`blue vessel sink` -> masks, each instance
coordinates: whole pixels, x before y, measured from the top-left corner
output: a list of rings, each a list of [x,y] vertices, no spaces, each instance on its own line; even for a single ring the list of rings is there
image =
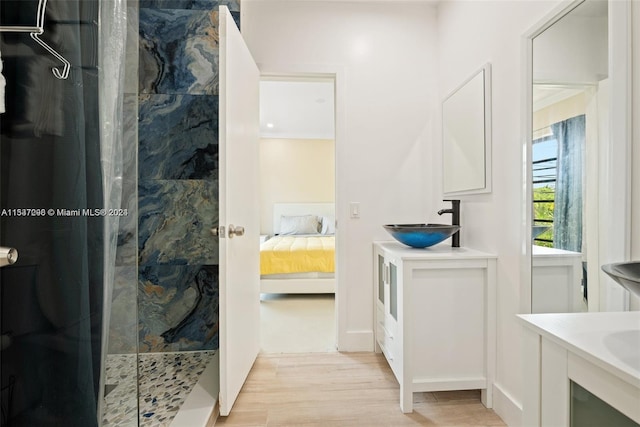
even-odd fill
[[[631,261],[629,262],[615,263],[603,265],[601,269],[615,281],[629,291],[637,296],[640,296],[640,261]]]
[[[419,248],[423,248],[435,245],[450,237],[460,229],[460,225],[430,224],[390,224],[382,226],[398,241],[410,247]]]

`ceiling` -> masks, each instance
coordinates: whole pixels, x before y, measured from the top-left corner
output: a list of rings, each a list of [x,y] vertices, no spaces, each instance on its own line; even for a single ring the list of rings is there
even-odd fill
[[[305,79],[287,80],[278,79],[260,81],[260,133],[262,138],[315,139],[334,139],[335,132],[334,93],[334,85],[333,80],[325,79]]]

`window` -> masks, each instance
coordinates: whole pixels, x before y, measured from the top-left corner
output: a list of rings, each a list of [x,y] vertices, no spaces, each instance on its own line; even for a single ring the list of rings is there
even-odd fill
[[[532,149],[533,187],[533,221],[534,231],[533,236],[535,244],[540,246],[553,247],[553,232],[554,212],[555,194],[557,174],[557,139],[551,134],[534,140]]]

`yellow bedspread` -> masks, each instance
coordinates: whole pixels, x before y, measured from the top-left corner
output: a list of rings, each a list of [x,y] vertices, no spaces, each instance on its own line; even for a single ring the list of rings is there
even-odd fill
[[[261,244],[260,257],[261,275],[291,273],[318,272],[330,273],[335,271],[335,236],[276,236]]]

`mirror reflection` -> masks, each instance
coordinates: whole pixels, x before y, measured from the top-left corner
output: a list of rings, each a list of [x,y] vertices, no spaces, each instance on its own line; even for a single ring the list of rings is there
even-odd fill
[[[597,185],[598,179],[598,147],[607,135],[609,91],[608,76],[608,13],[606,1],[588,0],[577,6],[539,35],[533,39],[532,172],[533,191],[532,264],[532,313],[588,311],[589,285],[599,278],[597,257],[598,227]]]

